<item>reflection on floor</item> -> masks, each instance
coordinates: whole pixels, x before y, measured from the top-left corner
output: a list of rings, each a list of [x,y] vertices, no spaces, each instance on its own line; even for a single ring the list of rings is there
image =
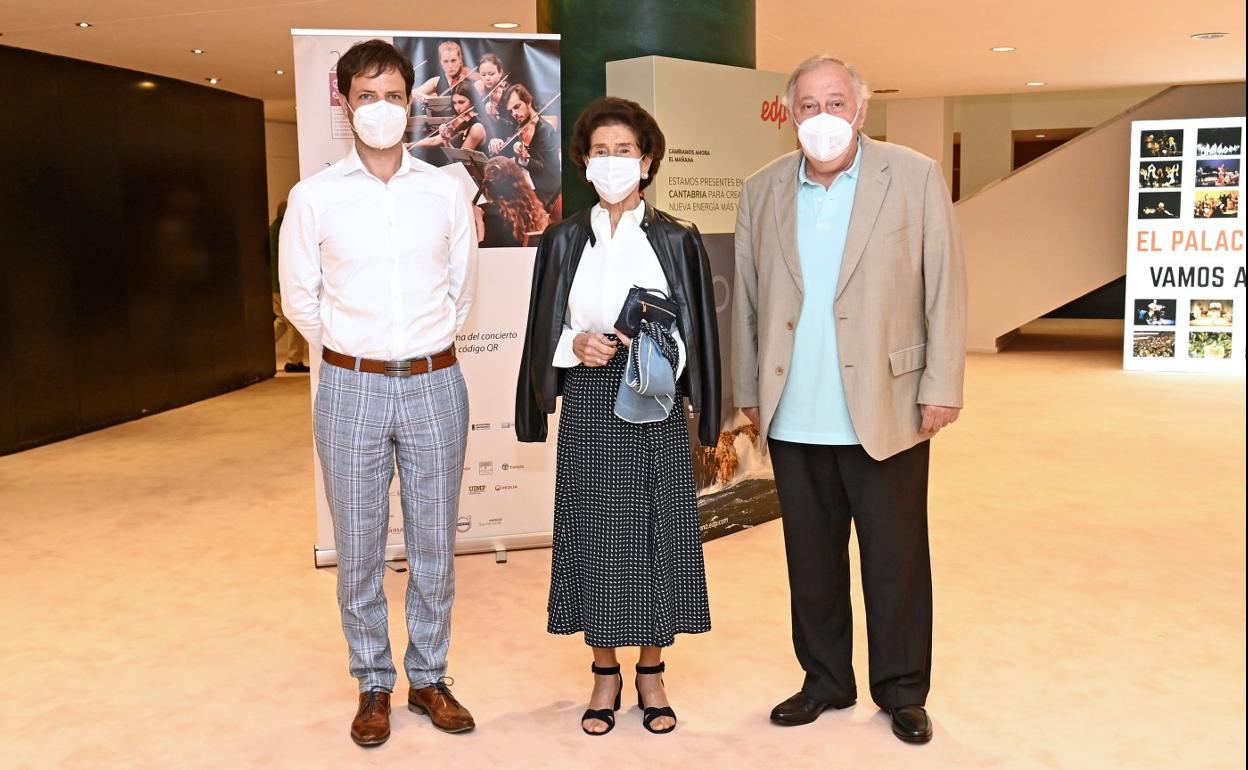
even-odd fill
[[[1004,354],[970,358],[966,414],[935,446],[931,501],[937,617],[931,707],[938,734],[926,748],[901,745],[865,695],[856,707],[798,729],[771,726],[766,711],[801,684],[789,644],[788,602],[780,525],[773,521],[706,544],[714,631],[680,640],[667,656],[669,693],[682,721],[675,735],[645,734],[635,708],[624,711],[612,735],[591,740],[576,725],[590,686],[588,651],[578,639],[544,634],[549,551],[515,552],[504,566],[487,555],[460,557],[451,664],[456,692],[478,717],[478,730],[459,737],[436,732],[425,718],[396,707],[392,741],[377,750],[361,751],[346,736],[355,697],[335,608],[333,571],[312,569],[314,526],[306,378],[280,377],[222,397],[0,460],[0,580],[6,628],[0,640],[0,764],[6,767],[295,768],[378,766],[609,768],[625,767],[1240,768],[1245,760],[1244,379],[1122,372],[1119,337],[1063,322],[1029,328]],[[400,607],[405,574],[386,573],[392,609]],[[866,636],[859,616],[857,670],[865,677]],[[392,611],[392,639],[402,649],[402,626]]]

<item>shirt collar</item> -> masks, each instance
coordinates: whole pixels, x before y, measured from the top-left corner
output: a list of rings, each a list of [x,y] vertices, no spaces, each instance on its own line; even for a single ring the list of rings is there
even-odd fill
[[[856,150],[854,159],[850,166],[837,177],[838,181],[843,176],[856,180],[859,174],[862,155],[863,144],[859,136],[858,145]],[[823,186],[809,179],[806,172],[807,166],[807,159],[803,153],[799,167],[799,184],[823,187]]]
[[[353,142],[349,151],[343,162],[343,174],[348,175],[358,171],[367,174],[372,175],[364,165]],[[403,175],[416,168],[412,162],[412,157],[409,152],[403,151],[400,166],[394,177]]]
[[[644,218],[646,201],[642,198],[638,206],[631,210],[624,211],[620,220],[629,219],[635,224],[640,225]],[[595,223],[601,221],[605,218],[609,217],[609,212],[599,203],[593,206],[591,212],[591,220]]]

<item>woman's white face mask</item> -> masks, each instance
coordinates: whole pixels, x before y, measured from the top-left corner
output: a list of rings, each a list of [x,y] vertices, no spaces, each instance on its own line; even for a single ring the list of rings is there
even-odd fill
[[[838,158],[849,148],[854,136],[854,127],[861,110],[861,105],[851,121],[823,112],[805,119],[798,127],[798,135],[799,141],[806,155],[817,161],[826,162]]]
[[[593,185],[602,201],[609,204],[617,203],[628,197],[639,185],[641,178],[641,159],[632,157],[599,156],[588,158],[586,166],[586,177]]]

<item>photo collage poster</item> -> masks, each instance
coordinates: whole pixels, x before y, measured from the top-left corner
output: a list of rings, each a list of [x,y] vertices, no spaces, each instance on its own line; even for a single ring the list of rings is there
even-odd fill
[[[1124,348],[1124,368],[1133,370],[1241,373],[1245,371],[1244,303],[1245,269],[1242,166],[1245,119],[1240,117],[1134,122],[1132,126]]]

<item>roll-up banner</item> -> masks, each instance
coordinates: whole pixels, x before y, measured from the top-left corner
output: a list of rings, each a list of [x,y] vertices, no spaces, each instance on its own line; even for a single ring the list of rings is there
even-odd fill
[[[1215,119],[1195,119],[1133,122],[1131,155],[1124,347],[1124,369],[1241,374],[1245,373],[1245,262],[1244,221],[1241,208],[1244,116]]]
[[[381,38],[407,53],[416,69],[415,93],[405,145],[414,157],[438,167],[464,185],[481,212],[479,231],[482,235],[477,290],[472,312],[455,343],[469,392],[470,426],[459,510],[457,553],[491,551],[550,545],[554,480],[554,442],[524,445],[516,441],[513,427],[515,391],[535,248],[543,222],[557,221],[561,213],[560,158],[547,141],[553,134],[557,148],[561,121],[559,36],[392,31],[292,30],[295,63],[297,123],[301,177],[306,178],[341,160],[351,150],[351,130],[337,90],[336,62],[356,42]],[[316,566],[337,564],[332,524],[317,458],[314,473],[317,516]],[[387,559],[404,558],[402,517],[397,474],[391,486]],[[311,388],[314,402],[319,372],[320,350],[313,350]],[[558,427],[552,416],[551,437]]]

